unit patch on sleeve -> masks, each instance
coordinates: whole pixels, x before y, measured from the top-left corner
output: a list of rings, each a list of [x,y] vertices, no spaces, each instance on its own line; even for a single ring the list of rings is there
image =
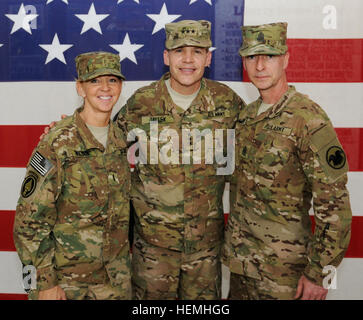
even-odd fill
[[[330,167],[331,167],[334,169],[340,169],[343,167],[344,167],[346,161],[346,157],[344,152],[343,149],[338,146],[333,146],[329,148],[326,153],[326,160]]]
[[[32,173],[30,173],[24,180],[24,181],[21,188],[21,195],[23,198],[27,198],[31,196],[35,190],[37,185],[38,180],[38,176],[36,174]]]
[[[36,151],[32,158],[30,162],[30,165],[40,174],[44,177],[49,171],[53,166],[51,162],[45,158],[37,151]]]
[[[340,143],[332,126],[326,125],[313,134],[311,138],[311,142],[310,149],[318,155],[319,162],[327,177],[331,182],[334,182],[349,170],[348,163],[345,153]]]

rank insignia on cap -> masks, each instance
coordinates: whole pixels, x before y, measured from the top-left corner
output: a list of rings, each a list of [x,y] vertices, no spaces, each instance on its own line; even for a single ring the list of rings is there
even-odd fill
[[[27,198],[32,195],[35,189],[37,184],[38,178],[35,174],[31,173],[24,179],[24,181],[21,188],[21,195],[23,198]]]
[[[338,146],[333,146],[329,148],[326,153],[326,160],[330,167],[331,167],[334,169],[340,169],[345,166],[346,161],[346,157],[344,152],[342,148]]]
[[[264,35],[261,31],[258,35],[257,41],[258,39],[259,42],[263,42],[265,39],[264,40]]]
[[[36,152],[33,156],[30,162],[30,165],[40,174],[44,177],[49,171],[53,166],[51,162],[45,158],[38,152]]]

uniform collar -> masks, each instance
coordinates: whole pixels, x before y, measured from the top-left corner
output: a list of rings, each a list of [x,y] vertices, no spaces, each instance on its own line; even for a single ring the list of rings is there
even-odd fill
[[[277,103],[276,103],[267,110],[256,117],[259,108],[262,102],[262,97],[260,96],[257,101],[251,104],[247,111],[247,117],[252,121],[248,121],[249,125],[265,119],[267,118],[271,119],[274,118],[279,115],[288,103],[293,96],[295,95],[296,91],[295,87],[293,86],[289,86],[288,90],[287,90]]]
[[[86,150],[98,148],[103,152],[106,149],[104,147],[93,135],[82,118],[81,119],[80,112],[84,109],[81,107],[74,112],[73,116],[73,120],[78,130],[80,136]],[[123,139],[121,130],[115,127],[115,124],[110,120],[109,124],[108,141],[113,143],[108,143],[107,148],[111,152],[117,149],[126,148],[125,140]]]
[[[170,72],[165,73],[157,84],[156,91],[156,97],[164,100],[166,112],[167,111],[171,114],[174,109],[178,113],[183,113],[187,114],[197,112],[202,112],[211,111],[215,110],[214,102],[210,91],[207,85],[207,82],[205,78],[202,78],[201,82],[201,86],[198,94],[191,104],[189,108],[185,110],[178,106],[174,104],[170,95],[167,88],[165,81],[170,78]]]

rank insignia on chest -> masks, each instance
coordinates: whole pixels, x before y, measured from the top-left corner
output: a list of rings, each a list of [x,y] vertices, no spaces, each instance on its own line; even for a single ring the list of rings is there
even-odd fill
[[[247,121],[247,119],[245,118],[243,119],[239,119],[238,122],[240,125],[245,125]]]
[[[279,133],[285,135],[291,135],[292,131],[292,128],[285,127],[272,124],[267,123],[263,128],[263,129],[275,132],[275,133]]]
[[[75,154],[78,156],[85,157],[83,156],[88,156],[90,155],[90,151],[89,150],[86,150],[82,151],[75,151]]]
[[[245,158],[247,157],[247,148],[248,147],[244,146],[241,152],[242,157]]]

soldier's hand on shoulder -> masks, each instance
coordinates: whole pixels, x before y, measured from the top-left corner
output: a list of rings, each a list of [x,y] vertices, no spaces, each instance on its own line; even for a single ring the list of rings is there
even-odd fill
[[[52,121],[49,125],[45,127],[43,132],[39,138],[39,140],[43,140],[45,136],[49,133],[50,129],[52,129],[57,123],[56,121]],[[61,117],[61,119],[64,119],[68,116],[64,114],[62,114]]]

